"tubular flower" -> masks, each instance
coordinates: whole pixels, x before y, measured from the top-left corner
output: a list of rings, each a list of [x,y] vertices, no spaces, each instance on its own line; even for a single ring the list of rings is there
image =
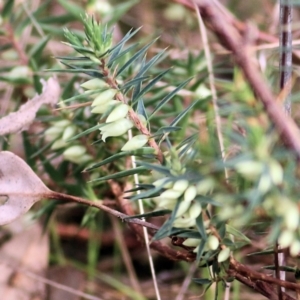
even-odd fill
[[[103,114],[104,113],[108,110],[110,106],[118,104],[120,102],[117,100],[111,100],[107,102],[102,105],[95,106],[91,111],[93,113]]]
[[[63,155],[65,159],[75,163],[82,163],[90,159],[90,156],[86,154],[86,148],[82,146],[78,145],[74,145],[66,149],[63,153]]]
[[[120,119],[122,119],[126,117],[128,113],[129,107],[127,104],[121,103],[117,105],[116,105],[109,115],[106,120],[107,123],[119,120]]]
[[[94,90],[108,87],[108,84],[104,81],[100,79],[96,78],[94,78],[92,79],[87,81],[82,84],[81,83],[81,87],[86,89],[89,90]]]
[[[131,120],[123,118],[123,119],[118,120],[108,124],[100,128],[100,129],[102,136],[102,140],[105,141],[107,137],[114,136],[120,136],[124,134],[130,129],[132,128],[134,124],[133,123]]]
[[[144,135],[139,135],[135,136],[131,139],[122,147],[121,151],[130,151],[142,148],[148,141],[148,136]]]
[[[103,105],[108,102],[114,99],[115,95],[116,95],[117,91],[116,89],[107,89],[103,91],[96,97],[91,105],[92,107],[96,106]]]

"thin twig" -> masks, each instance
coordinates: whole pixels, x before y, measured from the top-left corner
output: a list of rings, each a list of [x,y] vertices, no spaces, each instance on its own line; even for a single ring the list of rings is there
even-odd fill
[[[217,5],[218,10],[222,13],[222,18],[226,18],[229,22],[240,34],[243,34],[247,29],[247,25],[239,20],[235,18],[235,16],[229,12],[227,8],[221,4],[221,3],[214,0],[208,0],[214,3],[214,5],[218,4]],[[258,31],[257,39],[261,41],[268,42],[278,42],[278,38],[268,33],[262,31]],[[172,1],[180,4],[191,10],[194,10],[193,0],[172,0]]]
[[[282,108],[279,104],[275,103],[276,99],[265,82],[258,69],[253,62],[248,50],[247,46],[244,45],[244,40],[237,30],[229,23],[214,5],[213,6],[209,0],[195,0],[200,10],[202,16],[210,25],[213,31],[233,53],[235,59],[237,63],[242,69],[247,80],[251,86],[254,92],[263,104],[270,118],[277,128],[278,133],[281,135],[284,143],[287,147],[294,151],[298,158],[300,158],[300,133],[298,128],[292,118],[285,114]]]
[[[143,227],[144,240],[145,242],[148,258],[149,263],[155,292],[157,300],[161,299],[160,291],[159,291],[157,279],[152,255],[151,254],[148,231],[146,227]],[[139,199],[138,202],[139,210],[140,214],[144,214],[145,212],[142,199]],[[131,163],[133,168],[136,168],[136,161],[135,156],[131,156]],[[138,174],[134,174],[134,181],[137,187],[139,184],[139,179]],[[132,132],[130,129],[128,133],[129,140],[132,139]],[[140,191],[140,190],[136,191],[139,195]],[[146,219],[142,218],[144,222],[145,220]]]
[[[201,37],[206,60],[209,77],[210,90],[212,94],[212,100],[215,117],[216,129],[222,160],[224,163],[226,159],[226,156],[223,136],[222,131],[221,117],[220,117],[218,104],[217,103],[217,92],[215,87],[215,83],[212,63],[212,59],[210,53],[207,34],[205,26],[199,10],[194,1],[194,5],[197,16],[199,27],[201,33]],[[228,300],[230,296],[230,283],[226,287],[226,291],[225,295],[224,300]],[[224,167],[225,180],[228,184],[229,178],[228,171],[226,167]],[[207,209],[211,210],[211,205]]]
[[[209,78],[210,89],[212,94],[212,100],[215,116],[216,128],[219,144],[221,155],[223,162],[225,162],[226,157],[225,153],[224,138],[223,140],[222,127],[221,120],[219,112],[219,108],[217,102],[217,93],[214,82],[215,82],[214,77],[212,62],[208,41],[208,39],[205,26],[201,16],[200,12],[195,3],[194,4],[197,15],[201,37],[205,54],[206,59]],[[226,182],[228,182],[229,177],[227,168],[225,166],[224,170]]]
[[[240,274],[245,276],[253,281],[257,281],[258,280],[266,282],[292,290],[300,290],[300,284],[290,282],[281,280],[270,276],[266,274],[260,273],[256,271],[252,270],[244,265],[238,262],[233,258],[231,256],[230,261],[230,265],[229,269],[235,271]]]
[[[282,265],[282,259],[280,264],[279,258],[281,258],[278,256],[284,257],[284,253],[278,253],[278,251],[279,247],[277,243],[275,243],[274,250],[274,258],[275,272],[275,276],[278,280],[279,279],[285,280],[285,278],[282,278],[280,270],[280,266]],[[277,288],[278,296],[278,300],[282,300],[283,294],[282,296],[283,289],[278,284]],[[284,271],[283,273],[285,273]]]
[[[131,223],[146,227],[156,231],[160,228],[148,222],[146,222],[136,218],[129,218],[130,216],[113,209],[98,202],[94,202],[78,197],[65,194],[57,192],[51,191],[51,192],[40,196],[42,197],[50,199],[60,200],[65,201],[75,202],[100,209],[106,212],[119,218],[123,221],[127,223]]]
[[[280,90],[288,90],[284,103],[284,107],[287,114],[291,115],[291,87],[292,65],[292,5],[292,0],[280,0]]]

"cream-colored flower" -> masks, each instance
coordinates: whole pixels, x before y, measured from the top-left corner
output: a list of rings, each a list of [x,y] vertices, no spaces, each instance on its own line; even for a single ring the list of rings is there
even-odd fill
[[[214,235],[210,235],[207,240],[207,243],[210,250],[215,250],[217,249],[219,245],[219,241],[217,237]]]
[[[221,250],[218,255],[218,262],[220,263],[225,261],[229,258],[230,254],[230,248],[225,248]]]
[[[101,92],[100,93],[94,100],[91,105],[93,107],[101,105],[104,105],[111,100],[113,100],[117,92],[117,90],[113,89],[108,89]],[[118,102],[120,103],[119,100]]]
[[[148,141],[148,136],[144,135],[139,135],[135,136],[131,139],[122,147],[121,151],[130,151],[142,148]]]
[[[108,110],[110,106],[114,105],[118,105],[116,104],[121,103],[117,100],[111,100],[102,105],[95,106],[91,111],[93,113],[103,114],[104,113]]]
[[[63,153],[64,158],[67,160],[73,161],[77,162],[78,159],[86,153],[86,148],[82,146],[78,145],[74,145],[66,149]]]
[[[184,194],[184,201],[189,202],[191,202],[195,198],[197,194],[197,190],[195,186],[189,186],[186,190]]]
[[[109,115],[106,120],[107,123],[116,121],[117,120],[125,118],[127,115],[129,110],[129,106],[127,104],[121,103],[117,105],[116,105]]]
[[[108,87],[108,84],[104,81],[100,79],[96,78],[94,78],[92,79],[87,81],[82,84],[81,83],[81,87],[86,89],[89,90],[94,90],[103,88]]]
[[[102,140],[105,141],[107,137],[114,136],[120,136],[124,134],[130,129],[132,128],[134,124],[133,123],[131,120],[124,118],[108,124],[100,128],[100,129],[102,136]]]
[[[175,182],[172,189],[176,191],[179,191],[183,193],[187,188],[188,188],[189,184],[188,180],[182,179],[183,180],[179,180]]]
[[[199,239],[191,238],[187,238],[183,243],[184,246],[189,247],[196,247],[200,244],[201,240]]]
[[[70,126],[66,127],[64,131],[62,136],[62,140],[66,141],[68,140],[74,136],[76,131],[76,127],[73,125],[68,125]]]

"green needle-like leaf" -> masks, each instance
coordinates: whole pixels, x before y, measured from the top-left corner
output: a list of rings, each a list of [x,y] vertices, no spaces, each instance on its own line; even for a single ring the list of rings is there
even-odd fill
[[[61,6],[65,8],[67,12],[68,12],[74,16],[79,19],[86,14],[83,8],[73,2],[72,2],[69,0],[58,0],[58,1],[61,5]]]
[[[185,117],[188,112],[191,111],[191,110],[195,105],[199,103],[200,100],[197,100],[192,103],[182,112],[170,123],[170,126],[173,126],[177,125],[177,124],[181,119]]]
[[[154,109],[152,113],[149,117],[149,120],[154,116],[156,112],[160,110],[167,102],[175,96],[177,92],[183,88],[192,78],[190,78],[188,79],[182,83],[176,88],[162,99],[157,105]]]
[[[227,224],[226,225],[226,232],[228,232],[230,234],[234,235],[236,237],[241,239],[250,244],[251,244],[251,240],[244,235],[244,234],[237,230],[233,227]]]
[[[120,47],[121,50],[123,46],[123,45],[138,32],[141,28],[142,27],[137,28],[136,30],[132,31],[134,29],[130,29],[126,35],[122,38],[122,40],[113,47],[110,49],[111,53],[117,48]]]
[[[88,168],[83,171],[84,172],[88,172],[100,167],[104,165],[114,161],[122,157],[130,155],[130,153],[128,152],[122,152],[115,154],[105,159],[100,162],[95,164]]]
[[[139,44],[140,43],[135,43],[137,44],[134,44],[130,46],[123,51],[122,51],[113,57],[112,55],[111,55],[107,65],[108,68],[111,68],[114,62],[120,58],[125,55],[132,50],[136,48]]]
[[[167,72],[169,72],[170,69],[167,69],[161,73],[148,83],[132,100],[133,102],[133,106],[137,101],[137,100],[147,93]]]
[[[96,125],[78,134],[71,138],[66,142],[68,142],[72,141],[86,135],[94,131],[95,131],[100,128],[104,126],[106,124],[99,124],[97,125]]]
[[[10,16],[11,16],[14,5],[15,0],[6,0],[1,13],[3,19],[5,19],[9,17]]]
[[[151,170],[153,170],[158,172],[162,174],[169,175],[169,176],[171,175],[170,170],[168,167],[165,167],[161,165],[155,164],[151,164],[146,162],[140,161],[136,161],[136,164],[139,165],[146,167]]]
[[[105,176],[89,181],[91,183],[97,183],[105,181],[111,179],[117,179],[129,176],[136,174],[140,174],[149,171],[147,168],[143,167],[139,167],[132,169],[123,171],[113,174]]]
[[[170,214],[171,210],[165,209],[161,210],[159,210],[147,213],[135,215],[133,216],[125,217],[123,220],[135,218],[141,218],[154,217],[163,216],[169,214]]]
[[[124,91],[124,95],[125,94],[130,90],[128,89],[132,88],[138,84],[139,84],[145,80],[149,78],[149,76],[144,76],[140,77],[136,78],[136,77],[129,81],[124,84],[124,85],[119,89]]]
[[[206,279],[195,278],[192,280],[196,283],[201,285],[208,284],[212,283],[212,280],[205,278]]]
[[[117,76],[121,75],[128,67],[132,65],[134,61],[135,61],[140,57],[155,43],[157,39],[155,39],[155,40],[149,43],[132,56],[118,71],[116,75]]]
[[[78,68],[74,66],[61,61],[61,63],[70,68],[76,73],[84,73],[92,77],[94,77],[102,79],[104,77],[103,74],[98,71],[94,69],[90,69]],[[53,69],[52,71],[54,71]],[[70,71],[69,69],[68,71]]]
[[[142,76],[144,74],[153,66],[154,66],[165,53],[166,49],[164,49],[157,54],[141,67],[140,71],[137,73],[136,77]]]
[[[204,226],[202,213],[197,217],[196,222],[196,226],[202,238],[202,240],[206,241],[207,237],[205,226]]]

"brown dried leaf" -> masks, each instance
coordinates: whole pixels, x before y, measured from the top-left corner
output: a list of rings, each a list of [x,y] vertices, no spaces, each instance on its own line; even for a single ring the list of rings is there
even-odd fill
[[[48,196],[51,192],[40,179],[22,159],[13,153],[6,151],[1,151],[0,154],[0,225],[5,225],[27,212],[34,203]]]
[[[55,78],[49,78],[47,82],[44,85],[43,91],[41,95],[37,95],[32,99],[28,101],[23,105],[22,105],[18,111],[10,113],[10,114],[0,119],[0,135],[4,135],[18,132],[26,130],[30,124],[34,121],[35,116],[41,105],[45,104],[49,104],[53,106],[57,103],[60,93],[60,86],[58,82]]]

